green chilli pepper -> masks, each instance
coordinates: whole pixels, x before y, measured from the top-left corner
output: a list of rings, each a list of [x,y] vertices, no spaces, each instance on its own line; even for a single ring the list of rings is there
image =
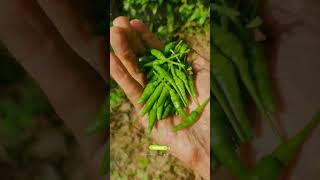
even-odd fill
[[[191,96],[192,97],[196,97],[196,90],[194,82],[193,77],[192,75],[188,74],[187,78],[188,76],[188,83],[190,88]]]
[[[159,105],[161,106],[157,105],[157,120],[161,120],[163,112],[164,106],[164,104]]]
[[[186,74],[182,71],[178,69],[175,69],[176,75],[182,80],[187,91],[191,96],[191,91],[188,81]]]
[[[154,104],[150,112],[149,113],[149,117],[148,124],[147,133],[150,134],[155,124],[157,116],[157,109],[156,104]]]
[[[166,86],[164,86],[161,93],[157,103],[157,107],[159,107],[164,104],[167,99],[168,95],[169,97],[169,92]]]
[[[141,110],[141,115],[143,116],[152,108],[156,101],[159,97],[162,91],[164,84],[162,83],[160,83],[153,92],[152,94],[145,104],[145,105],[142,111]]]
[[[165,108],[163,113],[161,119],[165,119],[165,118],[169,117],[169,116],[171,112],[173,108],[174,109],[173,105],[171,103],[169,104],[165,107]]]
[[[179,114],[181,115],[183,120],[187,120],[187,116],[180,101],[179,95],[178,97],[174,90],[167,85],[166,86],[168,87],[170,95],[170,97],[174,107]]]
[[[174,131],[178,131],[189,127],[193,124],[194,124],[195,122],[199,117],[199,116],[203,111],[205,107],[208,103],[210,99],[208,98],[204,103],[200,105],[194,110],[193,110],[187,118],[186,120],[185,120],[181,123],[176,126],[175,125]]]
[[[244,178],[244,180],[274,180],[278,179],[281,174],[281,173],[283,166],[283,165],[278,159],[271,155],[266,155],[268,156],[263,157],[251,171],[247,178]]]
[[[176,45],[176,42],[169,42],[171,43],[167,43],[164,48],[164,53],[163,51],[164,55],[168,55],[166,56],[170,55],[171,51],[170,53],[170,50],[173,50]]]
[[[154,75],[152,69],[147,73],[147,80],[149,81],[154,78]]]
[[[273,117],[269,115],[264,107],[258,94],[252,78],[249,71],[249,65],[244,55],[244,47],[239,39],[233,34],[229,32],[224,30],[217,24],[215,24],[215,28],[213,30],[213,34],[215,38],[212,38],[215,46],[219,47],[222,53],[232,61],[238,69],[241,79],[258,108],[268,120],[271,127],[281,140],[285,139],[281,133],[280,128],[278,124]]]
[[[166,58],[161,51],[160,51],[156,49],[151,49],[151,51],[150,51],[152,55],[156,57],[157,59],[161,60],[165,60]]]
[[[214,78],[223,92],[234,114],[239,126],[242,130],[245,140],[250,140],[253,136],[253,132],[244,107],[245,107],[242,98],[236,74],[236,71],[231,62],[222,55],[216,50],[213,54],[211,65],[212,71],[214,75]]]
[[[138,65],[139,69],[143,72],[146,72],[147,68],[146,70],[145,64],[152,62],[154,59],[155,58],[151,55],[147,55],[147,56],[140,57],[138,60]]]
[[[161,65],[169,61],[166,59],[160,59],[162,60],[157,60],[144,64],[144,68],[145,67],[156,65]]]
[[[319,124],[320,120],[320,113],[318,112],[308,124],[297,134],[286,142],[281,144],[274,150],[272,154],[266,156],[261,159],[251,172],[249,176],[244,180],[270,180],[279,178],[283,169],[294,159],[306,138],[307,138],[315,127]]]
[[[181,39],[179,42],[178,40],[175,46],[173,51],[175,52],[179,52],[178,51],[180,47],[183,42]]]
[[[242,178],[247,177],[248,173],[246,169],[243,165],[238,156],[238,155],[235,150],[235,146],[233,142],[232,138],[230,135],[231,132],[229,127],[225,118],[226,118],[221,109],[217,103],[218,102],[212,102],[211,107],[211,122],[212,126],[211,127],[211,131],[213,139],[213,150],[219,162],[232,173],[235,177],[240,178]]]
[[[154,144],[149,146],[149,150],[156,151],[167,151],[171,149],[167,146],[163,145],[156,145]]]
[[[185,43],[183,43],[180,48],[179,51],[180,54],[181,52],[180,58],[185,58],[183,57],[187,54],[186,53],[188,50],[189,49],[187,44]]]
[[[189,48],[187,44],[185,43],[181,43],[179,50],[179,53],[185,53]]]
[[[182,80],[178,78],[178,77],[175,72],[174,68],[172,66],[171,71],[171,72],[173,76],[173,78],[179,90],[179,92],[178,92],[180,95],[182,101],[185,107],[189,106],[189,104],[185,88],[185,86]]]
[[[169,63],[180,67],[183,68],[185,67],[185,65],[181,63],[175,62],[168,59],[160,59],[162,60],[157,60],[144,64],[143,67],[146,67],[144,68],[156,65],[161,65],[165,63]]]
[[[142,94],[137,102],[139,104],[146,102],[148,99],[152,94],[155,90],[158,84],[158,82],[154,81],[155,82],[148,83],[144,89]]]
[[[165,108],[168,104],[169,106],[170,100],[168,98],[165,100],[164,106]]]
[[[221,107],[226,115],[229,121],[236,133],[238,137],[241,142],[246,142],[250,139],[247,139],[245,134],[246,134],[243,129],[239,124],[239,123],[236,119],[232,110],[223,92],[219,86],[214,76],[212,74],[210,82],[211,84],[211,90],[213,94],[219,103]]]
[[[264,106],[271,115],[274,115],[276,111],[277,107],[276,99],[273,93],[272,88],[271,80],[270,80],[268,72],[268,68],[266,58],[262,44],[254,43],[253,45],[249,46],[250,62],[252,66],[252,71],[255,83],[259,94],[261,99]]]
[[[153,59],[154,61],[154,57],[149,55],[141,57],[138,59],[138,61],[139,63],[144,64],[152,61]]]
[[[174,89],[178,94],[179,90],[173,79],[170,75],[169,73],[159,66],[155,65],[153,66],[156,71],[158,72],[159,76],[163,78],[167,81],[169,82],[169,83]]]
[[[272,154],[280,160],[283,164],[288,165],[296,155],[301,146],[305,140],[315,127],[319,124],[320,120],[320,112],[319,112],[315,114],[313,118],[300,132],[290,139],[287,142],[280,145],[276,148]]]

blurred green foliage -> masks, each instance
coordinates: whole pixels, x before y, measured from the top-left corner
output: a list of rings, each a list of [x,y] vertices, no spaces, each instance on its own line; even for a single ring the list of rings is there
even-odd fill
[[[125,97],[125,95],[123,91],[118,89],[114,89],[111,91],[110,98],[110,107],[113,108],[119,105]]]
[[[204,27],[209,24],[210,10],[208,7],[209,5],[209,1],[203,0],[139,0],[123,0],[123,9],[126,14],[130,19],[135,18],[139,19],[145,22],[149,27],[151,31],[155,33],[163,39],[167,40],[173,36],[178,32],[198,32],[203,31]]]
[[[28,77],[24,70],[12,58],[2,55],[0,58],[0,125],[0,139],[3,141],[11,141],[20,136],[23,135],[24,130],[33,126],[34,122],[33,120],[36,115],[38,115],[51,112],[51,108],[46,98],[42,93],[40,89],[36,86],[30,77]]]

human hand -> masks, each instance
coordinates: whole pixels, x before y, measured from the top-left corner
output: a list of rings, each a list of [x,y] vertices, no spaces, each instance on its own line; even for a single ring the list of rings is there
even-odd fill
[[[106,80],[108,68],[102,63],[105,58],[106,50],[104,37],[97,37],[92,35],[87,27],[87,21],[78,14],[78,13],[68,1],[51,1],[39,0],[35,1],[13,0],[0,0],[0,40],[8,50],[32,77],[36,81],[48,98],[55,111],[71,131],[80,145],[81,151],[84,156],[84,163],[88,168],[91,175],[88,179],[103,179],[98,174],[100,156],[99,152],[105,142],[106,134],[99,134],[92,136],[86,135],[85,130],[92,122],[96,118],[106,94],[106,84],[102,77]],[[84,1],[75,1],[80,5]]]
[[[129,22],[128,18],[124,17],[118,17],[113,22],[113,26],[110,30],[110,42],[114,52],[110,54],[110,67],[111,75],[124,91],[128,98],[134,106],[136,111],[139,112],[143,106],[136,103],[142,93],[145,82],[143,74],[139,70],[137,64],[137,55],[143,53],[144,49],[144,42],[152,48],[162,49],[163,43],[153,35],[141,21],[137,20],[133,20]],[[180,117],[173,116],[162,121],[158,121],[157,125],[153,130],[151,136],[160,144],[166,145],[170,147],[170,153],[182,161],[187,166],[206,179],[210,179],[210,105],[208,104],[201,115],[198,121],[190,128],[177,132],[172,131],[173,127],[181,121]],[[198,55],[195,51],[191,51],[190,56],[194,60],[192,65],[195,79],[196,89],[198,93],[196,98],[200,102],[204,102],[210,95],[210,68],[209,61]],[[188,108],[192,110],[198,106],[193,101]],[[147,127],[147,119],[143,117],[141,121],[144,127]]]

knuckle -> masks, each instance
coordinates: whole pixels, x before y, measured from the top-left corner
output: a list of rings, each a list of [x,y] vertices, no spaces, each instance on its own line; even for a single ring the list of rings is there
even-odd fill
[[[120,54],[121,58],[122,59],[126,62],[124,63],[128,63],[133,64],[133,63],[135,60],[135,56],[131,49],[127,49]]]
[[[131,76],[126,72],[125,72],[121,69],[118,70],[119,79],[121,82],[128,83],[129,79],[130,81]]]
[[[126,37],[126,33],[125,30],[119,27],[114,26],[110,28],[110,39],[112,40],[114,39],[119,42],[126,40],[124,38]]]

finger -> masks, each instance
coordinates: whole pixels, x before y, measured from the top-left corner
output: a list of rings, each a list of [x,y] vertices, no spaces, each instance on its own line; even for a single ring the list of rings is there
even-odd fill
[[[133,78],[132,77],[123,65],[119,59],[114,53],[110,53],[110,71],[111,75],[113,78],[119,85],[124,91],[126,95],[130,101],[135,107],[139,112],[141,108],[141,106],[136,103],[141,95],[142,91],[142,86]]]
[[[38,6],[31,1],[21,1],[3,0],[0,4],[0,38],[3,44],[34,79],[39,85],[48,98],[56,113],[63,119],[65,124],[71,129],[82,148],[88,160],[100,145],[102,139],[98,136],[87,136],[84,132],[94,118],[95,119],[100,108],[104,97],[104,83],[94,71],[62,41],[60,36],[54,29],[52,25],[45,15]]]
[[[164,45],[164,43],[157,38],[154,34],[150,32],[145,24],[141,21],[137,19],[135,19],[130,22],[132,28],[140,34],[143,40],[147,43],[149,47],[158,49],[162,49]]]
[[[134,53],[129,44],[128,37],[127,39],[126,32],[122,28],[116,27],[115,26],[110,28],[110,42],[113,49],[116,55],[120,60],[121,62],[128,71],[133,78],[141,84],[139,85],[144,85],[144,78],[143,74],[139,71],[137,64],[137,59]]]
[[[142,41],[137,32],[133,30],[129,21],[128,17],[122,16],[118,16],[120,17],[115,18],[113,22],[113,24],[114,26],[122,28],[126,30],[128,39],[129,39],[129,43],[130,43],[132,48],[135,53],[140,54],[144,52],[143,42]]]
[[[131,30],[131,27],[128,17],[122,16],[120,16],[116,18],[113,20],[113,25],[118,27],[122,27],[120,28]]]
[[[102,75],[105,75],[105,69],[102,69],[103,65],[102,63],[105,58],[102,53],[102,51],[105,55],[105,42],[104,38],[100,37],[93,37],[89,30],[88,24],[79,14],[73,7],[70,3],[70,1],[58,0],[51,1],[45,0],[37,0],[38,3],[43,10],[53,23],[62,36],[73,50],[89,63],[90,65]]]

